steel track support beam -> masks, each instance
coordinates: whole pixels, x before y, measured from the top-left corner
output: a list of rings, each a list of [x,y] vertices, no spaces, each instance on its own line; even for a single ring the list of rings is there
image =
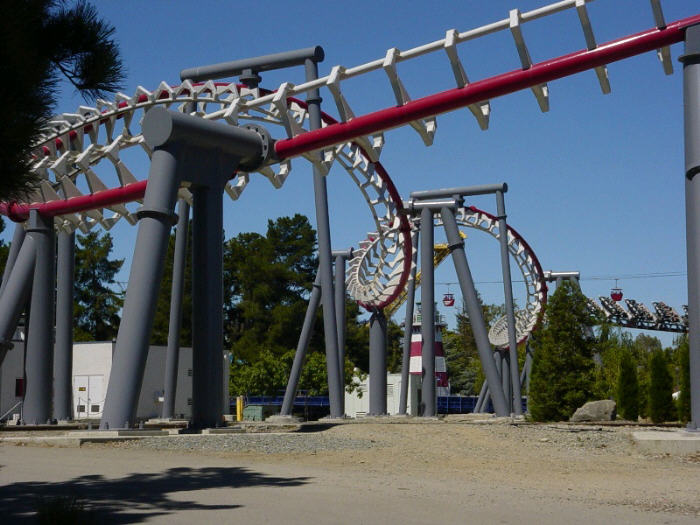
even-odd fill
[[[6,288],[0,298],[0,365],[2,365],[7,351],[12,347],[11,338],[29,298],[32,286],[34,271],[36,250],[34,241],[29,237],[23,241],[18,253],[16,260],[8,279]]]
[[[510,414],[498,372],[495,366],[486,328],[484,323],[482,307],[479,301],[464,249],[464,242],[460,236],[453,210],[448,207],[442,207],[441,215],[454,265],[473,332],[485,376],[489,384],[495,412],[499,416],[506,416]]]
[[[684,98],[685,173],[686,232],[687,248],[689,341],[691,418],[687,428],[700,431],[700,175],[700,25],[695,25],[686,29],[685,40],[685,53],[680,59],[683,64]]]
[[[509,345],[509,365],[511,386],[509,391],[513,394],[506,397],[511,400],[513,412],[517,415],[522,415],[521,391],[518,364],[516,325],[513,297],[511,272],[508,248],[508,234],[504,196],[503,190],[496,190],[497,213],[501,261],[505,302]]]
[[[1,296],[6,286],[20,249],[25,238],[26,233],[22,223],[16,223],[13,237],[2,278],[2,282],[0,286],[0,296]]]
[[[415,282],[417,270],[417,261],[419,234],[416,234],[415,239],[416,244],[413,248],[411,274],[407,289],[403,345],[401,375],[401,385],[399,407],[399,415],[406,415],[407,411],[410,376],[410,356],[415,298]]]
[[[316,154],[318,162],[313,162],[313,180],[318,240],[319,271],[321,278],[323,312],[330,408],[330,418],[340,418],[344,416],[343,402],[344,398],[338,355],[338,333],[333,290],[332,255],[327,190],[326,179],[319,165],[320,160],[320,153]],[[310,131],[318,130],[322,127],[320,106],[321,98],[318,89],[309,91],[307,98]],[[312,81],[318,78],[318,65],[313,59],[305,59],[306,81]]]
[[[335,262],[335,281],[334,285],[335,303],[335,309],[338,344],[338,358],[340,381],[343,394],[341,397],[341,408],[343,414],[345,412],[344,401],[345,373],[344,374],[345,363],[346,325],[346,298],[347,292],[345,278],[347,260],[352,258],[353,251],[351,249],[342,251],[332,251]]]
[[[280,413],[283,416],[291,416],[292,412],[294,399],[297,391],[300,375],[305,359],[313,329],[316,313],[320,304],[322,291],[321,286],[320,273],[317,272],[306,312],[288,381]]]
[[[55,236],[53,218],[41,216],[37,211],[31,210],[27,233],[32,240],[36,250],[30,308],[31,313],[27,330],[25,361],[25,391],[23,407],[23,417],[25,424],[35,425],[47,423],[51,418],[51,402],[53,386],[54,328],[55,254]]]
[[[164,384],[164,399],[162,415],[163,419],[170,419],[174,417],[174,410],[177,391],[177,373],[179,364],[180,344],[180,337],[182,318],[182,302],[183,302],[189,216],[189,205],[184,199],[180,199],[178,205],[178,222],[176,228],[176,237],[174,250],[168,337],[167,344]]]
[[[262,132],[225,125],[155,107],[146,113],[142,126],[144,138],[153,151],[144,203],[138,212],[139,224],[135,249],[101,425],[101,429],[127,428],[133,425],[145,367],[160,281],[162,277],[169,233],[175,217],[174,209],[181,181],[191,182],[194,198],[193,251],[195,255],[193,275],[193,423],[197,426],[215,426],[223,419],[222,350],[223,343],[221,250],[222,240],[221,214],[223,188],[231,173],[239,167],[252,170],[265,160],[264,138]]]
[[[58,233],[57,251],[56,304],[56,335],[54,361],[54,418],[60,421],[73,419],[72,404],[73,315],[75,257],[75,233],[62,231]]]
[[[419,413],[426,417],[435,417],[437,413],[437,403],[435,369],[435,318],[434,295],[434,233],[433,210],[426,206],[420,210],[421,216],[420,234],[421,238],[421,336],[422,340],[421,363],[421,375],[422,379],[421,392],[421,409]]]
[[[373,416],[378,416],[387,415],[387,370],[386,366],[387,338],[387,321],[382,309],[378,309],[373,311],[370,318],[369,339],[369,414]]]

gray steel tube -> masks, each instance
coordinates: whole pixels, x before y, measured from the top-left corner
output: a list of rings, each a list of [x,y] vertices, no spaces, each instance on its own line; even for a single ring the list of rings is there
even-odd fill
[[[488,385],[487,381],[484,381],[480,390],[473,412],[476,413],[481,412],[486,395],[487,395]]]
[[[53,385],[54,308],[55,276],[55,238],[53,218],[41,216],[36,210],[31,210],[28,224],[27,233],[34,243],[36,255],[30,307],[31,313],[27,330],[25,361],[25,391],[23,407],[23,419],[26,424],[44,424],[51,419],[51,405]]]
[[[1,296],[7,284],[9,277],[18,255],[26,234],[24,227],[22,223],[16,223],[13,238],[10,247],[10,249],[3,273],[2,280],[0,287],[0,296]]]
[[[484,373],[488,382],[494,404],[495,413],[499,416],[509,416],[508,405],[501,384],[500,378],[495,366],[486,328],[484,323],[482,307],[478,298],[464,250],[464,242],[460,236],[457,224],[452,210],[444,207],[441,211],[442,219],[466,308],[469,317]]]
[[[179,363],[181,325],[182,319],[182,301],[183,301],[189,216],[189,205],[184,199],[180,199],[178,206],[178,219],[174,251],[168,338],[166,356],[164,384],[164,399],[162,417],[166,419],[174,417],[174,409],[177,390],[177,374]]]
[[[435,318],[434,295],[434,227],[432,210],[426,208],[421,211],[421,225],[420,229],[421,239],[421,322],[422,348],[421,354],[422,368],[422,381],[421,394],[422,416],[427,417],[435,417],[437,410],[436,381],[435,374]]]
[[[684,100],[685,177],[686,224],[688,287],[689,348],[690,374],[691,420],[688,424],[688,429],[700,430],[700,224],[700,164],[700,24],[686,29],[685,46],[685,54],[679,59],[683,62]]]
[[[237,159],[242,169],[251,170],[259,166],[264,161],[263,144],[260,135],[251,130],[239,127],[226,125],[185,114],[169,111],[162,107],[154,107],[147,112],[143,119],[142,132],[145,139],[149,146],[154,149],[161,147],[167,144],[171,146],[186,143],[187,149],[198,148],[215,151],[219,154],[228,155]]]
[[[498,351],[501,363],[501,380],[505,398],[509,409],[509,413],[513,413],[514,400],[512,394],[511,388],[510,357],[507,352]]]
[[[341,386],[344,391],[345,382],[344,377],[346,325],[345,319],[346,315],[346,293],[345,274],[346,268],[347,252],[342,253],[333,252],[335,259],[335,282],[334,286],[335,300],[335,309],[337,333],[338,357],[339,370]],[[344,414],[344,396],[343,394],[341,404],[342,411]]]
[[[31,238],[26,238],[23,243],[12,269],[5,291],[0,298],[0,348],[5,347],[9,344],[23,310],[26,305],[32,286],[36,254],[35,243]],[[0,357],[5,357],[2,353]]]
[[[307,308],[304,321],[296,350],[295,355],[280,413],[282,415],[291,416],[294,400],[298,386],[299,379],[312,333],[316,314],[321,300],[321,288],[320,273],[317,273]]]
[[[56,334],[54,364],[54,418],[58,420],[72,420],[72,380],[73,342],[73,315],[75,256],[75,234],[62,231],[58,235],[57,249],[56,308]]]
[[[469,196],[489,194],[497,192],[506,192],[508,187],[506,183],[500,183],[498,184],[481,185],[458,187],[420,191],[411,192],[410,197],[414,199],[449,198],[456,196]]]
[[[321,277],[323,312],[330,408],[330,417],[339,418],[344,415],[343,403],[344,395],[342,384],[339,372],[337,328],[336,322],[335,303],[333,291],[332,256],[326,179],[318,165],[313,164],[313,179],[318,241],[319,272]],[[310,131],[321,128],[320,96],[317,89],[308,92],[307,100],[309,115]],[[315,61],[307,59],[305,65],[307,81],[315,80],[318,76],[318,68]]]
[[[496,194],[499,236],[501,261],[508,332],[509,344],[509,364],[512,399],[512,404],[513,412],[517,415],[522,415],[521,391],[518,364],[516,325],[514,308],[510,262],[508,248],[508,235],[504,197],[503,192],[499,190]]]
[[[318,62],[324,60],[324,52],[322,46],[316,46],[255,57],[190,68],[182,70],[180,74],[181,80],[189,79],[193,81],[199,81],[224,78],[239,75],[248,70],[255,72],[261,72],[304,64],[308,60]]]
[[[401,386],[399,406],[399,415],[406,415],[410,376],[410,353],[412,333],[415,298],[415,283],[417,267],[418,241],[418,234],[416,234],[413,245],[411,275],[408,285],[407,291],[404,327],[404,334],[402,360],[401,375]]]
[[[177,173],[177,163],[174,153],[162,149],[157,149],[153,152],[143,207],[139,211],[139,221],[137,237],[131,267],[128,286],[115,348],[111,374],[100,429],[112,429],[128,427],[133,425],[145,367],[158,292],[163,273],[164,260],[179,184]]]
[[[195,428],[219,427],[223,420],[223,387],[222,383],[223,361],[223,205],[224,179],[219,187],[211,187],[199,186],[192,188],[193,204],[192,323],[192,357],[193,361],[192,398],[192,423]]]
[[[376,310],[372,312],[370,319],[369,338],[369,414],[374,416],[387,415],[387,369],[386,365],[387,339],[387,322],[383,310]]]

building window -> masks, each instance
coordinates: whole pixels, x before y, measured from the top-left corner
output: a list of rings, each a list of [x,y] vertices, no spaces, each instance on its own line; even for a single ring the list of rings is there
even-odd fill
[[[84,405],[79,405],[81,404],[77,405],[77,412],[80,413],[85,412],[86,410],[86,406]]]
[[[191,406],[192,404],[192,398],[188,398],[187,401],[188,406]]]
[[[24,395],[24,378],[16,378],[15,387],[15,397],[23,397]]]
[[[100,407],[98,404],[94,404],[92,405],[91,406],[91,412],[96,413],[100,411]]]
[[[187,375],[190,377],[192,377],[193,373],[193,371],[190,367],[187,372]]]

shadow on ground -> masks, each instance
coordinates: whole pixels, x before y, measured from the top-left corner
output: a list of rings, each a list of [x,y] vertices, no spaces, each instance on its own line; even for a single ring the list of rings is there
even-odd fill
[[[191,500],[189,493],[172,500],[172,493],[212,489],[228,489],[242,487],[291,487],[308,483],[308,477],[272,477],[245,468],[231,467],[195,468],[173,468],[157,473],[135,473],[124,477],[112,479],[99,475],[86,475],[62,482],[20,482],[0,487],[0,523],[36,523],[35,512],[42,502],[56,498],[77,498],[96,519],[96,523],[124,524],[141,522],[152,516],[165,515],[183,510],[205,511],[210,510],[235,509],[244,505],[246,501],[214,505],[201,504]],[[202,522],[207,521],[205,516],[199,516]]]

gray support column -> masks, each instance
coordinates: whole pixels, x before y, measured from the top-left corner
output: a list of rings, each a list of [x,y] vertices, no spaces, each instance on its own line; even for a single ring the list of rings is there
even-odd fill
[[[481,412],[483,405],[485,399],[487,394],[488,388],[488,384],[486,380],[483,383],[474,408],[475,413]]]
[[[219,187],[196,187],[192,188],[193,198],[193,258],[192,295],[193,385],[192,422],[195,428],[217,427],[221,424],[223,417],[222,396],[223,310],[223,247],[222,243],[223,231],[223,186]]]
[[[684,123],[685,145],[685,186],[688,287],[689,339],[691,418],[687,428],[694,430],[700,430],[700,223],[700,152],[700,24],[686,29],[685,46],[685,54],[679,59],[683,62],[684,80]]]
[[[435,369],[435,338],[434,277],[434,227],[432,210],[426,207],[421,210],[421,226],[420,230],[421,240],[421,320],[422,350],[421,354],[422,370],[422,383],[421,394],[422,416],[427,417],[436,417],[437,403]]]
[[[345,381],[344,377],[345,355],[346,329],[346,285],[345,281],[346,265],[347,258],[352,257],[352,249],[339,252],[333,252],[335,259],[335,283],[334,287],[335,301],[335,309],[338,345],[338,358],[340,381],[342,392],[340,399],[340,412],[344,414],[345,410],[344,401],[344,393]]]
[[[507,351],[497,351],[498,355],[500,356],[501,368],[501,380],[505,398],[506,398],[506,402],[509,408],[509,413],[513,414],[513,406],[515,402],[512,395],[511,384],[511,376],[510,372],[511,366],[510,357]]]
[[[177,374],[179,363],[180,341],[180,334],[182,318],[182,300],[183,300],[189,216],[189,204],[182,198],[178,205],[178,219],[174,252],[169,325],[164,382],[164,399],[162,417],[166,419],[174,417],[174,410],[177,388]]]
[[[313,167],[313,177],[318,238],[319,270],[321,277],[323,311],[330,407],[330,417],[339,418],[344,415],[342,408],[343,389],[339,371],[337,340],[337,331],[334,296],[332,292],[333,288],[332,263],[330,230],[326,180],[319,166],[314,162]],[[309,115],[309,121],[310,131],[321,128],[320,98],[319,91],[315,89],[308,92],[307,100]],[[305,64],[307,82],[314,80],[318,77],[317,63],[310,59],[306,59]],[[321,153],[315,153],[320,158]]]
[[[177,163],[174,154],[164,149],[157,149],[153,152],[144,202],[138,213],[139,221],[137,237],[131,267],[128,286],[115,348],[111,374],[100,429],[124,428],[133,425],[146,362],[157,297],[162,276],[167,245],[179,183],[176,171]]]
[[[316,312],[319,306],[321,298],[321,291],[320,274],[317,273],[310,298],[291,370],[280,414],[284,416],[291,416],[294,399],[298,386],[299,379],[312,333]]]
[[[496,194],[500,249],[506,311],[508,335],[509,339],[509,356],[512,405],[513,411],[516,415],[522,415],[521,400],[521,392],[518,365],[517,341],[510,262],[508,248],[508,233],[506,221],[506,215],[503,191],[498,190]]]
[[[24,239],[24,241],[14,264],[4,292],[0,297],[0,365],[2,365],[6,352],[13,345],[10,341],[18,323],[20,317],[27,303],[32,286],[36,254],[35,245],[31,238]]]
[[[1,296],[7,284],[9,277],[18,255],[26,234],[23,223],[16,223],[13,237],[2,278],[2,282],[0,286],[0,296]]]
[[[369,335],[369,414],[375,416],[387,415],[387,372],[386,363],[387,341],[387,322],[383,310],[376,310],[371,313]]]
[[[414,238],[411,274],[407,290],[404,330],[401,376],[401,386],[399,406],[399,415],[406,415],[407,411],[407,402],[409,389],[410,373],[410,353],[412,333],[415,298],[415,284],[417,268],[418,240],[418,233]]]
[[[463,297],[472,328],[484,373],[489,384],[495,412],[499,416],[509,416],[508,405],[501,384],[500,378],[495,366],[484,320],[482,308],[477,295],[464,250],[464,241],[461,239],[453,211],[446,207],[441,210],[442,219]]]
[[[53,379],[54,309],[55,275],[55,236],[52,217],[43,217],[35,209],[30,214],[27,233],[34,243],[36,254],[30,308],[31,312],[27,334],[25,360],[25,393],[23,407],[23,419],[26,424],[44,424],[51,419],[51,403]]]
[[[75,232],[69,233],[62,231],[58,233],[57,270],[56,319],[56,334],[54,364],[54,418],[60,420],[72,420],[72,370],[73,348],[73,315],[74,281]]]

